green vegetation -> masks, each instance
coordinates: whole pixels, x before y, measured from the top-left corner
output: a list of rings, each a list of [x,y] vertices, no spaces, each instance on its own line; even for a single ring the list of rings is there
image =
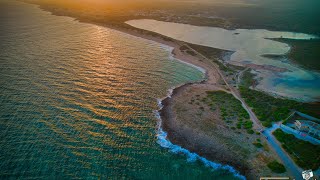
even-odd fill
[[[254,112],[257,116],[260,121],[262,121],[262,125],[266,127],[271,127],[273,122],[281,121],[288,117],[293,110],[299,111],[312,116],[316,117],[320,117],[320,102],[310,103],[305,103],[299,102],[292,100],[280,98],[277,98],[273,96],[260,91],[254,90],[248,87],[256,85],[256,81],[253,74],[248,70],[243,73],[241,84],[239,88],[241,95],[245,100],[248,105],[252,108]]]
[[[231,129],[243,129],[247,130],[247,133],[252,134],[255,132],[252,130],[253,124],[249,119],[249,115],[246,110],[242,107],[241,102],[234,98],[232,94],[227,93],[223,91],[207,91],[207,98],[203,98],[204,102],[206,102],[208,106],[210,106],[210,110],[220,109],[221,116],[223,120],[227,123],[231,125],[235,125],[236,126]]]
[[[258,148],[262,148],[264,146],[259,142],[255,142],[251,144],[255,145],[254,146]]]
[[[243,127],[246,129],[251,129],[253,126],[253,122],[251,121],[246,121],[243,123]]]
[[[188,43],[187,43],[190,47],[203,55],[210,59],[214,59],[219,58],[221,57],[223,53],[227,52],[229,51],[214,48],[210,47],[204,46]]]
[[[306,68],[316,70],[320,70],[320,65],[319,61],[320,57],[320,53],[319,48],[320,50],[320,41],[319,39],[309,40],[304,40],[284,39],[274,39],[281,42],[288,43],[291,47],[292,48],[288,55],[289,59],[290,59]]]
[[[262,121],[262,124],[267,127],[270,127],[272,122],[283,120],[289,116],[291,112],[292,109],[301,109],[302,104],[298,102],[291,100],[284,99],[278,98],[273,97],[264,93],[241,86],[240,91],[242,96],[245,100],[248,105],[253,108],[254,113],[255,113],[260,121]]]
[[[274,97],[263,92],[257,91],[244,86],[240,86],[239,88],[241,95],[245,100],[248,105],[249,105],[257,116],[260,121],[262,121],[263,126],[267,127],[271,127],[273,121],[274,122],[284,120],[291,114],[292,110],[296,110],[310,115],[315,117],[319,117],[319,113],[320,103],[303,103],[292,100]]]
[[[281,142],[282,146],[290,155],[294,160],[301,168],[308,169],[312,169],[314,170],[319,168],[320,164],[320,155],[319,157],[320,151],[320,147],[319,145],[315,145],[305,141],[298,139],[293,135],[291,134],[287,134],[281,130],[279,129],[273,133],[277,139]]]
[[[231,68],[227,66],[229,65],[224,65],[224,64],[217,60],[213,60],[213,62],[217,64],[217,65],[220,67],[218,68],[224,72],[231,73],[236,72]]]
[[[254,134],[254,131],[252,129],[248,129],[247,132],[249,134]]]
[[[283,165],[280,163],[276,161],[273,161],[267,164],[267,165],[271,170],[273,172],[278,173],[282,173],[286,172],[286,170],[284,166],[285,165]]]
[[[242,75],[241,81],[241,85],[246,87],[255,86],[256,82],[255,78],[254,80],[255,75],[251,73],[250,74],[251,69],[247,69],[249,70],[244,71]]]

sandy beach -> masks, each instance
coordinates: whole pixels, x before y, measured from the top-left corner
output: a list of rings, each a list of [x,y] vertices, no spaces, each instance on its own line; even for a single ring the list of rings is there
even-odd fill
[[[260,137],[260,135],[248,135],[244,130],[241,135],[227,128],[225,123],[221,119],[220,114],[212,114],[209,110],[206,118],[201,117],[197,125],[194,126],[195,119],[200,117],[191,116],[197,114],[192,110],[200,108],[196,105],[187,104],[190,98],[199,95],[204,96],[207,91],[223,91],[228,92],[219,74],[215,69],[212,64],[205,62],[200,56],[193,56],[181,50],[181,42],[174,40],[165,40],[160,36],[154,36],[142,33],[138,31],[125,29],[117,27],[100,24],[95,24],[113,29],[138,37],[157,42],[169,47],[172,51],[172,56],[178,60],[194,65],[205,71],[205,80],[194,83],[187,83],[176,88],[174,88],[171,96],[166,98],[161,102],[163,106],[160,112],[162,122],[161,126],[166,133],[169,141],[203,157],[213,162],[219,163],[223,165],[230,165],[237,171],[248,179],[255,179],[262,176],[274,176],[278,175],[271,172],[267,167],[267,162],[277,156],[271,151],[262,151],[253,146],[251,142]],[[182,114],[181,110],[181,105],[186,109]],[[216,118],[212,120],[208,120],[212,116]],[[206,123],[201,122],[203,119]],[[189,113],[183,113],[187,111]]]
[[[132,35],[157,42],[163,44],[172,48],[172,56],[177,59],[184,62],[189,63],[205,70],[205,80],[198,82],[185,84],[173,89],[171,96],[166,98],[161,102],[164,107],[160,110],[160,114],[162,121],[162,128],[167,134],[167,138],[173,143],[180,146],[209,160],[224,165],[229,165],[233,167],[248,179],[255,179],[260,176],[277,175],[271,172],[267,167],[268,160],[277,156],[271,151],[266,151],[260,150],[253,146],[251,142],[260,137],[260,135],[250,135],[243,131],[240,135],[227,127],[225,122],[223,122],[219,114],[213,113],[208,109],[208,113],[201,117],[197,117],[197,109],[199,109],[199,105],[191,104],[188,103],[192,97],[205,97],[207,91],[222,91],[229,92],[223,84],[220,76],[211,63],[208,63],[198,56],[193,56],[181,50],[181,42],[171,41],[167,41],[161,38],[161,36],[157,37],[139,33],[137,31],[118,28],[109,27],[126,33]]]

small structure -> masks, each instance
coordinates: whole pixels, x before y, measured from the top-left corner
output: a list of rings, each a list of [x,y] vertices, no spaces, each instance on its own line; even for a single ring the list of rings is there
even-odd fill
[[[289,117],[285,119],[283,124],[280,125],[280,127],[284,132],[295,135],[296,138],[313,143],[313,144],[320,145],[320,119],[302,113],[297,111],[294,111]]]
[[[297,120],[296,120],[294,124],[295,124],[296,128],[300,130],[302,126],[301,122]]]
[[[308,135],[313,137],[317,139],[320,139],[320,124],[317,123],[312,121],[306,120],[296,120],[294,124],[295,124],[296,129],[300,131],[300,132],[304,132],[308,134]]]

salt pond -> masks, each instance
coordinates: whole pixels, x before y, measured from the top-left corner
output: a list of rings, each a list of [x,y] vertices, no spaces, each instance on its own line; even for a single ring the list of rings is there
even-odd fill
[[[261,55],[284,55],[290,50],[290,46],[287,44],[271,40],[273,38],[302,39],[306,39],[319,38],[315,36],[301,33],[287,32],[273,31],[258,29],[245,29],[227,30],[222,28],[198,26],[168,22],[159,21],[148,19],[126,21],[126,23],[134,27],[154,32],[179,40],[191,43],[225,50],[234,51],[228,60],[228,63],[242,65],[250,64],[261,65],[265,65],[276,68],[286,69],[286,72],[281,72],[266,70],[256,70],[257,75],[262,78],[257,88],[262,90],[305,101],[312,101],[319,100],[320,94],[320,73],[304,69],[284,58],[270,59]]]

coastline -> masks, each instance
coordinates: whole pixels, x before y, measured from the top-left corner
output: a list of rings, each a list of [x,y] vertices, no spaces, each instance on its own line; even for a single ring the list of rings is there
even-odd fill
[[[171,151],[175,153],[184,153],[187,157],[187,161],[193,162],[197,160],[214,169],[226,170],[234,174],[235,177],[242,179],[247,179],[243,176],[248,176],[249,167],[237,162],[237,158],[229,154],[229,157],[223,156],[214,156],[212,152],[211,156],[207,156],[201,152],[201,147],[197,148],[191,147],[189,142],[183,137],[178,137],[174,125],[173,127],[174,120],[173,101],[175,99],[176,95],[182,92],[191,86],[205,86],[207,87],[212,85],[216,86],[221,76],[213,68],[209,68],[207,63],[201,62],[201,58],[189,55],[184,53],[179,49],[181,46],[173,41],[167,41],[157,37],[141,34],[134,31],[126,30],[122,30],[118,28],[106,27],[138,37],[156,42],[169,47],[171,51],[171,56],[180,62],[196,68],[204,73],[205,76],[203,80],[193,82],[189,82],[170,88],[166,97],[163,98],[158,101],[159,110],[156,111],[156,118],[158,119],[157,128],[157,136],[158,142],[162,147],[171,149]],[[220,87],[216,87],[217,90],[225,90]],[[219,148],[214,151],[218,152]],[[172,149],[173,145],[175,149]]]
[[[231,159],[227,160],[225,159],[221,159],[216,156],[207,157],[195,148],[190,147],[190,144],[188,144],[188,140],[182,137],[176,136],[177,134],[171,123],[174,123],[169,119],[172,119],[174,115],[172,108],[173,99],[178,93],[183,91],[190,86],[196,84],[205,83],[205,80],[199,81],[201,82],[187,83],[168,90],[168,94],[166,97],[158,101],[159,110],[155,111],[155,115],[158,120],[157,125],[157,142],[161,147],[169,149],[173,153],[177,154],[181,153],[187,157],[187,161],[190,162],[200,161],[206,166],[211,168],[215,170],[223,170],[227,173],[232,173],[234,177],[241,179],[246,179],[245,175],[248,169],[248,168],[236,163]]]
[[[244,175],[249,179],[253,179],[253,177],[257,177],[257,174],[252,173],[250,167],[238,161],[237,155],[230,152],[220,152],[220,147],[214,148],[217,144],[203,145],[199,144],[195,147],[191,146],[196,142],[196,139],[192,139],[193,143],[190,143],[190,139],[186,139],[186,136],[181,136],[177,134],[178,130],[174,121],[175,113],[173,109],[174,100],[176,96],[183,92],[191,86],[196,86],[199,88],[214,90],[225,90],[223,86],[219,85],[220,75],[212,66],[202,61],[200,57],[189,55],[180,50],[181,45],[179,45],[179,41],[168,38],[169,40],[163,39],[163,36],[155,36],[148,34],[143,34],[137,30],[123,28],[117,26],[87,21],[83,21],[73,17],[75,21],[83,23],[88,23],[116,30],[137,37],[156,42],[169,47],[171,49],[171,56],[183,63],[196,67],[205,71],[205,79],[199,82],[187,83],[172,88],[172,94],[169,88],[169,95],[161,101],[162,107],[159,111],[159,124],[157,125],[158,131],[158,141],[164,139],[159,139],[159,136],[166,137],[173,146],[180,146],[183,150],[184,154],[187,151],[191,153],[194,157],[212,168],[221,168],[233,173],[238,178],[245,179]],[[49,10],[39,7],[40,9],[51,13],[54,15],[60,16]],[[188,157],[188,161],[193,161],[193,159]],[[220,164],[215,163],[217,160]],[[203,138],[209,138],[208,136]],[[220,165],[222,164],[226,164],[228,165]],[[241,175],[237,172],[241,172]],[[161,127],[163,127],[163,132]]]
[[[227,156],[216,156],[211,153],[207,155],[201,152],[204,147],[197,147],[197,148],[190,146],[190,142],[182,136],[178,137],[175,128],[172,124],[174,120],[173,101],[175,99],[176,95],[182,92],[191,86],[198,85],[207,87],[212,85],[216,86],[221,76],[215,71],[213,67],[209,68],[207,63],[201,62],[201,58],[200,58],[183,53],[180,49],[181,46],[174,41],[167,41],[158,37],[142,34],[138,32],[104,25],[105,24],[94,23],[97,25],[113,29],[130,35],[159,43],[165,46],[168,46],[171,51],[171,56],[180,62],[196,68],[204,73],[205,76],[203,80],[191,83],[189,82],[168,89],[168,94],[158,102],[159,108],[156,112],[156,118],[158,119],[157,126],[157,141],[159,145],[165,148],[169,148],[172,153],[181,153],[187,156],[187,161],[192,162],[198,160],[215,170],[219,169],[227,171],[240,179],[244,179],[248,176],[253,177],[257,175],[249,174],[249,167],[237,161],[237,157],[230,154]],[[220,149],[218,148],[213,151],[213,149],[207,149],[207,151],[211,151],[217,153]],[[224,89],[220,87],[215,87],[220,90]]]
[[[183,137],[177,137],[175,127],[172,125],[174,113],[172,105],[173,101],[178,93],[183,91],[189,87],[194,85],[209,86],[217,83],[221,76],[212,68],[205,66],[206,63],[201,62],[201,59],[184,53],[178,48],[182,47],[174,41],[167,41],[158,37],[142,34],[138,32],[119,28],[98,23],[93,23],[93,24],[119,31],[137,37],[156,42],[168,47],[171,51],[170,57],[171,56],[180,62],[196,68],[204,73],[205,76],[203,80],[192,83],[188,82],[169,89],[167,96],[158,102],[159,110],[156,111],[157,125],[157,141],[159,145],[165,148],[169,148],[172,153],[182,153],[187,156],[187,161],[192,162],[198,160],[205,164],[204,165],[212,168],[216,170],[220,169],[225,170],[232,174],[239,179],[246,179],[247,176],[253,177],[256,175],[248,174],[250,168],[238,162],[236,156],[232,157],[232,155],[224,156],[214,156],[212,152],[210,156],[207,156],[201,152],[201,147],[197,148],[191,147],[189,142]],[[215,151],[216,152],[220,151],[218,147]]]
[[[187,139],[177,134],[177,127],[173,126],[175,113],[173,107],[174,100],[178,94],[186,90],[191,86],[203,86],[207,87],[217,84],[221,76],[213,68],[208,68],[208,64],[201,62],[201,58],[200,58],[183,53],[180,49],[180,45],[173,41],[167,41],[157,37],[146,35],[133,31],[116,28],[97,23],[96,25],[100,25],[109,28],[137,37],[156,42],[169,47],[171,50],[171,56],[180,62],[196,68],[204,73],[205,76],[203,80],[191,83],[189,82],[170,88],[166,97],[158,101],[159,110],[156,111],[157,125],[157,141],[160,146],[168,149],[175,154],[182,153],[187,157],[187,162],[201,161],[204,165],[216,170],[223,170],[227,171],[240,179],[246,179],[247,176],[253,177],[257,175],[249,174],[250,167],[240,163],[237,159],[237,157],[230,154],[227,156],[220,154],[218,156],[213,155],[221,149],[217,148],[216,150],[211,149],[215,146],[210,146],[211,148],[205,151],[211,151],[210,155],[202,152],[203,147],[193,147]],[[220,87],[215,87],[220,90],[225,90]],[[214,144],[218,146],[220,144]]]

